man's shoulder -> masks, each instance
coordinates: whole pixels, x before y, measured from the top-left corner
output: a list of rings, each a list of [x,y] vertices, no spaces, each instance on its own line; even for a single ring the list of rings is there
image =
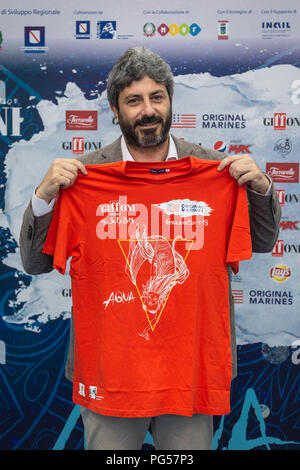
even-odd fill
[[[216,160],[221,160],[227,156],[226,154],[220,152],[192,142],[180,140],[173,136],[172,136],[174,140],[178,155],[179,158],[186,156],[194,156],[201,159]]]
[[[76,158],[84,164],[96,164],[109,163],[122,160],[121,141],[121,137],[110,144],[93,152],[88,153]]]

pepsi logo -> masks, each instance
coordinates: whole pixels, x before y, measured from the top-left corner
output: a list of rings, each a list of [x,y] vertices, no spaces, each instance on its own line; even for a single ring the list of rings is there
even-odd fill
[[[214,150],[221,152],[224,152],[226,149],[226,145],[224,141],[218,141],[216,142],[215,142],[214,146]]]

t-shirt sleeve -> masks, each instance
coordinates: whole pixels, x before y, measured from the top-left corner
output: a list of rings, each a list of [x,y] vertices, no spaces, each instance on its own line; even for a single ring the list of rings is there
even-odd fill
[[[62,274],[65,274],[66,268],[66,263],[69,257],[71,257],[78,253],[78,247],[80,239],[80,228],[82,225],[82,212],[77,205],[80,203],[74,195],[72,190],[69,188],[60,191],[55,207],[53,216],[42,252],[53,256],[53,267]]]
[[[239,269],[239,261],[243,260],[250,259],[252,255],[252,246],[250,230],[249,214],[248,207],[246,190],[245,186],[237,186],[235,203],[232,208],[233,214],[232,222],[228,244],[226,261],[232,268],[235,275]]]

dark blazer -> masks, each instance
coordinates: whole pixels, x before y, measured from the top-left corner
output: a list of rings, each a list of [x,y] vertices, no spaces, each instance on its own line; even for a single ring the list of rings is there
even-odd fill
[[[266,196],[247,190],[252,246],[253,252],[267,252],[272,251],[278,236],[281,213],[279,201],[273,183],[270,195]],[[23,266],[26,272],[33,275],[49,272],[53,269],[53,258],[49,255],[43,254],[42,250],[54,211],[42,216],[34,217],[30,202],[24,213],[20,236],[20,249]],[[97,164],[113,162],[122,160],[121,143],[121,137],[111,144],[101,149],[77,158],[85,164]],[[179,158],[189,155],[204,159],[215,160],[220,160],[227,155],[189,142],[179,140],[173,136]],[[230,281],[231,277],[231,271],[228,267],[230,314],[232,358],[233,378],[237,375],[237,365],[236,342],[234,315],[234,307]],[[66,377],[72,381],[74,368],[74,334],[73,321],[71,321],[70,342],[65,371]]]

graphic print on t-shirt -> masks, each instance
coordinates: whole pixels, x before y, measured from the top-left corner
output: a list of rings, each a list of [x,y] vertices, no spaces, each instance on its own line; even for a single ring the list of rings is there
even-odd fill
[[[145,227],[142,228],[142,234],[138,226],[134,237],[129,240],[117,240],[126,260],[126,264],[125,271],[136,288],[148,321],[144,331],[138,334],[149,341],[149,331],[154,331],[155,327],[159,320],[172,289],[177,283],[182,285],[189,275],[189,271],[185,262],[192,246],[191,244],[184,259],[181,255],[175,248],[176,241],[188,241],[193,242],[193,240],[180,239],[168,240],[160,235],[147,237]],[[143,272],[146,276],[146,283],[138,283],[137,278],[144,265],[147,264],[147,273]],[[129,241],[129,250],[127,256],[122,246],[122,242]]]
[[[209,216],[212,210],[204,201],[192,201],[188,199],[175,200],[153,205],[152,215],[161,211],[168,216],[164,220],[166,226],[175,226],[168,232],[173,234],[174,238],[167,238],[163,235],[153,234],[153,230],[159,231],[159,223],[151,223],[151,235],[148,235],[146,224],[137,224],[135,231],[131,234],[130,238],[117,240],[125,259],[125,271],[135,288],[140,299],[142,308],[146,315],[147,322],[143,331],[138,334],[149,341],[149,332],[154,330],[162,314],[172,290],[178,284],[183,284],[189,275],[189,270],[186,264],[186,260],[195,242],[194,249],[201,249],[204,243],[204,216]],[[184,224],[191,226],[198,224],[198,230],[194,231],[195,238],[191,239],[183,238],[184,234],[183,228]],[[179,245],[187,248],[181,256],[178,250]],[[135,204],[130,205],[126,202],[125,208],[131,208],[131,215]],[[115,203],[114,208],[121,207],[121,203]],[[129,218],[123,216],[123,220],[127,222]],[[157,216],[152,219],[158,221]],[[120,224],[122,218],[118,218]],[[126,243],[129,247],[125,247]]]

